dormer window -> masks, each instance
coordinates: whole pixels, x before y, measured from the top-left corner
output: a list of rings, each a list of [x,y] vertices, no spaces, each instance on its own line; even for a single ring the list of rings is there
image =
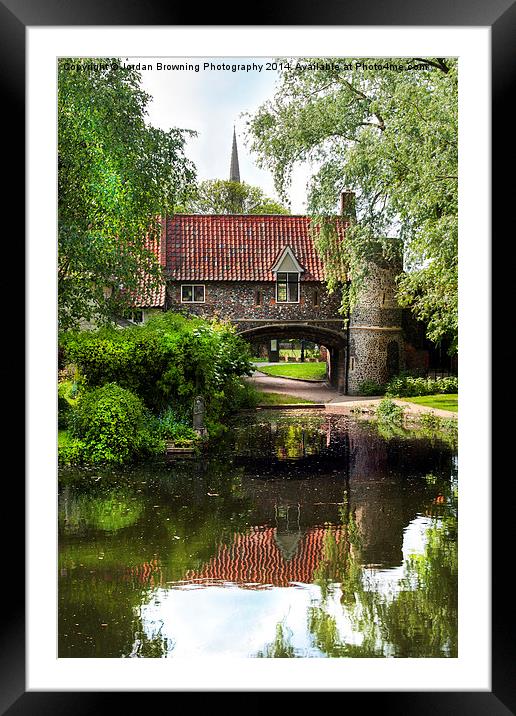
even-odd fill
[[[299,287],[300,278],[301,274],[304,270],[297,260],[292,250],[287,246],[282,251],[271,270],[272,270],[276,278],[276,303],[298,303],[300,294]]]
[[[279,303],[295,303],[299,302],[299,273],[283,272],[277,272],[276,295],[276,301]]]

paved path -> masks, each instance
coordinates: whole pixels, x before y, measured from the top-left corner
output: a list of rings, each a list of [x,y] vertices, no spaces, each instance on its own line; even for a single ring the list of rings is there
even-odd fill
[[[376,397],[350,396],[342,395],[324,382],[319,383],[271,376],[255,371],[249,380],[255,385],[256,389],[265,392],[283,393],[318,403],[324,403],[328,412],[348,413],[352,408],[361,408],[367,411],[375,411],[378,403],[382,400],[382,396]],[[394,402],[404,407],[406,413],[420,414],[425,413],[432,413],[440,417],[449,418],[457,418],[457,413],[434,408],[404,401],[400,399],[394,399]]]
[[[251,380],[257,389],[264,392],[269,392],[284,393],[316,402],[329,404],[354,402],[362,400],[364,398],[340,395],[336,389],[328,386],[323,382],[317,382],[296,380],[280,377],[269,376],[258,371],[254,371]]]

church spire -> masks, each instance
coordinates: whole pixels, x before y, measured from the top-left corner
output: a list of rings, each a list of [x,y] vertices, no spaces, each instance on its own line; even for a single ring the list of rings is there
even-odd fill
[[[231,158],[230,173],[229,180],[235,182],[240,182],[240,176],[239,167],[237,146],[236,137],[236,132],[234,127],[232,150]]]

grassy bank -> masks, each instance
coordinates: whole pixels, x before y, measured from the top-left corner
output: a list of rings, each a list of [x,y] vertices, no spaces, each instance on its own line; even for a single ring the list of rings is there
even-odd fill
[[[323,380],[326,375],[326,362],[320,362],[318,363],[305,363],[285,364],[269,366],[261,366],[259,371],[268,375],[278,377],[283,377],[301,380]]]
[[[301,403],[306,404],[311,404],[313,401],[300,398],[287,394],[268,392],[258,391],[258,405],[270,405],[293,404],[297,404]]]
[[[406,397],[400,398],[401,400],[413,403],[428,407],[454,412],[458,412],[458,394],[438,394],[434,395],[413,397]]]

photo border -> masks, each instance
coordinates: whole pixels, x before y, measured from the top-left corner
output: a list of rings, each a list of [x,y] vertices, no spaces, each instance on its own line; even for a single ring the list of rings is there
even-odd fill
[[[493,262],[499,245],[504,247],[504,260],[497,263],[496,283],[510,288],[512,262],[507,260],[506,250],[512,248],[514,229],[507,226],[508,240],[502,244],[502,223],[514,201],[511,182],[503,179],[501,172],[504,166],[514,167],[514,138],[501,130],[507,123],[507,98],[514,95],[516,16],[516,4],[498,1],[485,4],[458,0],[454,3],[442,0],[429,5],[421,1],[393,0],[388,5],[380,0],[371,0],[367,5],[353,4],[341,8],[335,2],[318,7],[316,17],[308,4],[285,5],[264,12],[265,25],[352,25],[485,26],[491,28],[492,54],[492,125],[501,127],[492,137],[493,184],[492,199],[492,233],[500,236],[497,243],[493,243]],[[0,55],[5,103],[9,128],[4,135],[18,150],[11,187],[11,194],[4,205],[10,207],[6,236],[19,236],[23,223],[24,209],[20,188],[24,181],[15,182],[16,168],[23,174],[25,102],[25,28],[34,26],[119,25],[197,25],[189,20],[195,13],[188,9],[137,0],[122,6],[114,2],[91,2],[86,5],[73,0],[64,3],[47,0],[5,0],[0,6]],[[501,505],[508,503],[511,475],[507,473],[507,479],[501,487],[493,483],[492,556],[493,575],[492,626],[492,692],[346,692],[346,701],[356,694],[362,699],[367,696],[367,706],[405,714],[465,713],[499,715],[513,713],[516,701],[513,682],[515,643],[508,625],[513,608],[511,591],[502,576],[508,572],[505,551],[507,526],[502,518]],[[25,692],[25,635],[23,591],[16,590],[20,603],[12,605],[3,632],[0,659],[0,714],[92,713],[104,701],[108,704],[121,697],[121,692]],[[499,350],[493,352],[493,376],[507,369],[511,357],[507,346],[499,345]],[[505,303],[493,298],[493,337],[502,335]],[[220,7],[204,10],[204,26],[214,19],[214,25],[242,24],[224,17]],[[509,440],[508,427],[493,432],[492,456],[502,452]],[[23,483],[8,486],[7,504],[24,504]],[[130,699],[136,703],[145,693],[131,691]],[[17,546],[25,544],[24,532],[19,532]],[[23,575],[16,575],[18,584]]]

